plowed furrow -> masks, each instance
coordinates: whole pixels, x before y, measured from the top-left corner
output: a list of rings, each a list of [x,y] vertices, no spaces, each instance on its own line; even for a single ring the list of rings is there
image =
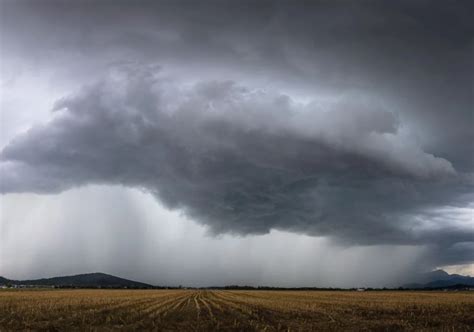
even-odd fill
[[[161,315],[165,312],[169,310],[172,306],[176,305],[176,303],[189,296],[189,294],[185,294],[178,297],[175,297],[157,304],[151,308],[149,308],[144,312],[148,313],[150,318],[154,318]]]
[[[205,298],[202,297],[199,299],[200,301],[206,309],[211,320],[215,320],[215,317],[209,304]]]
[[[256,304],[251,304],[235,298],[234,296],[230,296],[226,293],[215,292],[216,300],[219,303],[224,307],[227,306],[242,313],[250,319],[260,323],[261,324],[266,327],[274,327],[278,329],[286,330],[287,326],[280,320],[276,322],[275,317],[281,317],[280,313],[276,311],[265,308]]]

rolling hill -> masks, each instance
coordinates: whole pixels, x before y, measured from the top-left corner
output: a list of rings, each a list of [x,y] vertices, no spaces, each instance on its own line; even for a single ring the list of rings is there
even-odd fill
[[[87,288],[153,288],[153,286],[148,284],[130,280],[102,273],[91,273],[89,274],[81,274],[77,275],[48,278],[29,280],[12,280],[0,277],[0,284],[23,285],[30,286],[34,285],[41,286],[70,287]]]

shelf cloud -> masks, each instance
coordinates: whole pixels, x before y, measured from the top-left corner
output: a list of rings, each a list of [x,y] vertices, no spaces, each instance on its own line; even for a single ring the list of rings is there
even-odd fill
[[[442,243],[449,246],[472,239],[474,230],[455,228],[428,220],[428,208],[441,205],[465,204],[471,188],[464,175],[457,172],[448,160],[428,153],[405,137],[396,115],[373,105],[343,100],[322,105],[312,102],[300,103],[281,93],[248,88],[229,81],[213,81],[184,86],[161,77],[156,67],[125,65],[112,71],[106,78],[56,102],[53,119],[14,138],[1,152],[3,178],[1,188],[3,193],[23,192],[54,193],[89,184],[106,184],[136,187],[149,191],[168,208],[182,210],[190,217],[208,226],[212,233],[262,234],[274,229],[329,236],[354,244],[385,244]]]

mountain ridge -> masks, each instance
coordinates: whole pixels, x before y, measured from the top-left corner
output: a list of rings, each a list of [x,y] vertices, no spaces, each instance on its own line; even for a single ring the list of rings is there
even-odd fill
[[[409,283],[402,285],[402,288],[423,289],[428,288],[447,288],[457,286],[474,286],[474,277],[469,276],[465,276],[457,274],[450,274],[445,271],[441,269],[433,271],[419,275],[415,282]]]

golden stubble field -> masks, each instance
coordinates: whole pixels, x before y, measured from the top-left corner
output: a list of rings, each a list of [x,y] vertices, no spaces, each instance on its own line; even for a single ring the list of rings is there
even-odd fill
[[[399,292],[381,291],[377,292],[321,291],[232,291],[198,290],[26,290],[14,291],[0,291],[0,331],[19,330],[42,330],[57,331],[111,330],[202,331],[349,331],[395,331],[400,330],[433,331],[474,331],[474,292]]]

